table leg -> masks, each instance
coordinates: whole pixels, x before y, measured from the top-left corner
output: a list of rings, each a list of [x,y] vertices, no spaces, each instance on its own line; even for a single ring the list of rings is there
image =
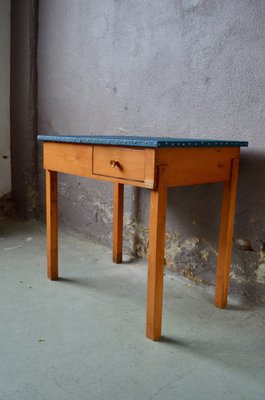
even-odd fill
[[[146,336],[153,340],[157,340],[161,337],[162,315],[163,285],[164,261],[164,249],[165,235],[166,213],[167,188],[166,183],[166,167],[160,165],[158,172],[158,186],[156,190],[151,190],[150,202],[149,241],[148,270],[147,305]]]
[[[219,239],[218,260],[216,279],[215,304],[217,307],[224,308],[227,303],[227,299],[229,284],[229,278],[232,249],[233,230],[234,224],[234,218],[236,202],[236,195],[238,175],[239,159],[233,159],[231,166],[231,176],[230,180],[224,183],[222,205],[221,216],[220,235]]]
[[[54,280],[58,279],[58,216],[57,183],[57,172],[46,170],[46,215],[47,249],[47,274],[49,279]]]
[[[119,183],[114,183],[114,198],[113,221],[113,263],[121,263],[122,261],[123,238],[123,221],[124,199],[124,185]]]

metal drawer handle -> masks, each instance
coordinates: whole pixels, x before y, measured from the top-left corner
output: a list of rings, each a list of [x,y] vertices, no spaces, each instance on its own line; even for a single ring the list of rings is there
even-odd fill
[[[115,160],[111,160],[110,163],[110,167],[114,168],[115,167],[119,167],[119,162]]]

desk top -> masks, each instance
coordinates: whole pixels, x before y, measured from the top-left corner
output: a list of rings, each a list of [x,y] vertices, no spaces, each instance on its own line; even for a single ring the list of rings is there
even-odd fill
[[[84,144],[96,144],[118,146],[143,147],[150,148],[160,148],[183,147],[248,147],[248,141],[210,140],[206,139],[190,139],[167,137],[152,137],[130,136],[101,135],[84,136],[38,135],[38,141],[51,142],[73,143]]]

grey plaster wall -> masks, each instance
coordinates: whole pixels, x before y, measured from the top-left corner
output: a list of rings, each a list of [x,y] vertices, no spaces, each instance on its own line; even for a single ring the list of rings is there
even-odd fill
[[[240,173],[231,280],[231,289],[250,301],[265,303],[265,132],[265,2],[261,0],[123,0],[76,0],[40,0],[39,19],[39,83],[38,87],[39,133],[107,134],[168,135],[184,137],[202,137],[250,140],[250,148],[243,151]],[[169,190],[166,259],[168,267],[193,279],[209,283],[214,283],[221,195],[221,185],[206,185]],[[111,184],[86,180],[65,175],[60,178],[60,222],[69,225],[94,239],[111,246],[112,196]],[[148,191],[128,188],[126,192],[125,223],[126,250],[146,257],[148,242]],[[39,183],[41,193],[40,210],[44,209],[43,171]]]

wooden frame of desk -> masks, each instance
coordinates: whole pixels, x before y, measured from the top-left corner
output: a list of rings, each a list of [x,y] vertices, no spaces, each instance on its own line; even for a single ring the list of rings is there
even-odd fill
[[[158,340],[161,335],[164,261],[164,250],[167,192],[168,187],[220,182],[224,182],[221,217],[217,272],[216,277],[215,305],[222,308],[226,306],[228,293],[230,265],[238,172],[240,147],[178,148],[135,148],[128,146],[119,146],[44,142],[44,167],[46,171],[46,206],[47,240],[47,268],[48,278],[52,280],[58,279],[58,225],[57,172],[72,174],[95,179],[114,182],[113,241],[113,261],[119,264],[122,260],[124,184],[142,187],[150,189],[149,253],[148,258],[147,310],[146,321],[146,336],[153,340]]]

